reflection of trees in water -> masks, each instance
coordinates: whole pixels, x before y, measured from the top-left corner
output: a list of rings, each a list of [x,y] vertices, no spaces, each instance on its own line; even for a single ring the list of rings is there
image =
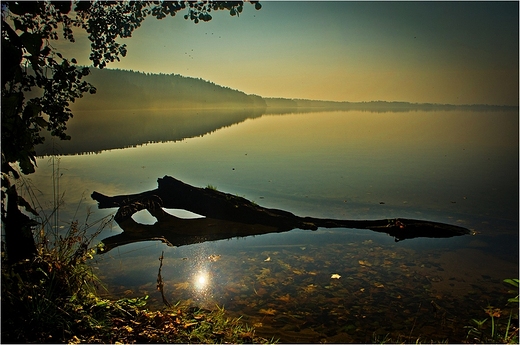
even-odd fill
[[[68,123],[68,133],[73,139],[69,141],[52,141],[48,135],[44,144],[36,148],[39,155],[56,154],[76,154],[98,152],[110,149],[132,147],[149,143],[175,141],[204,135],[225,127],[242,122],[249,118],[257,118],[265,114],[274,115],[331,111],[394,112],[429,111],[492,111],[511,110],[511,107],[482,106],[464,106],[377,101],[367,102],[342,102],[276,98],[265,98],[255,95],[250,95],[200,79],[184,77],[179,75],[151,74],[120,70],[96,70],[88,76],[89,81],[96,85],[98,91],[96,95],[78,99],[73,108],[75,116]]]
[[[300,101],[302,105],[315,104],[311,107],[272,107],[269,99],[266,99],[268,108],[260,108],[192,109],[178,110],[174,109],[158,110],[132,110],[76,111],[75,116],[69,123],[68,131],[73,139],[69,141],[54,141],[47,135],[45,143],[37,147],[37,155],[98,153],[104,150],[133,147],[149,143],[179,141],[184,139],[203,136],[232,125],[240,123],[248,119],[255,119],[266,115],[277,116],[315,112],[336,111],[355,111],[383,113],[389,112],[400,113],[416,111],[509,111],[510,107],[477,106],[425,105],[402,104],[386,107],[382,105],[388,102],[349,103],[345,102],[335,106],[328,104],[333,102],[317,102],[311,103]],[[272,105],[281,105],[279,101]]]
[[[130,110],[126,112],[110,111],[84,112],[76,112],[75,116],[69,123],[68,133],[72,136],[73,140],[53,142],[49,137],[45,143],[37,148],[38,155],[61,154],[77,154],[97,152],[112,149],[132,147],[149,143],[160,142],[179,141],[183,139],[202,136],[223,128],[242,122],[250,118],[262,117],[263,109],[250,108],[252,109],[235,109],[171,111],[165,111]]]

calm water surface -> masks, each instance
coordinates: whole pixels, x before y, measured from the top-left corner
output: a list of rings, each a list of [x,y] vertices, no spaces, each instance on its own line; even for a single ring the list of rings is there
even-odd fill
[[[158,178],[168,174],[198,187],[215,186],[221,191],[243,196],[263,206],[283,209],[302,216],[355,219],[415,218],[459,225],[475,230],[477,235],[444,239],[418,239],[395,242],[390,236],[365,230],[345,229],[294,230],[284,233],[204,243],[180,247],[169,247],[159,241],[129,244],[95,257],[93,265],[111,295],[131,297],[149,294],[152,307],[162,308],[162,298],[156,287],[160,255],[164,252],[162,276],[167,301],[212,308],[217,304],[255,326],[259,335],[280,338],[281,342],[370,342],[387,335],[413,341],[419,336],[426,340],[458,342],[464,340],[472,318],[485,319],[483,309],[489,305],[503,308],[510,295],[501,280],[518,276],[518,112],[431,112],[381,113],[342,111],[274,115],[266,115],[223,128],[205,136],[86,155],[60,156],[61,190],[65,192],[65,206],[60,215],[64,222],[77,218],[81,223],[88,208],[92,213],[89,221],[117,211],[99,209],[89,196],[94,190],[109,195],[137,193],[156,188]],[[40,189],[42,201],[49,197],[52,166],[48,157],[38,160],[39,169],[31,179]],[[133,216],[139,222],[153,224],[155,219],[143,211]],[[102,232],[100,239],[120,233],[121,229],[115,224]],[[185,218],[193,215],[176,212]]]

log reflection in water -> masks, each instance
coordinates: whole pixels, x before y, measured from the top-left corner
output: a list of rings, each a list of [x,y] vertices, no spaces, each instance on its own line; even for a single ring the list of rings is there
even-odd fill
[[[106,252],[120,245],[142,241],[159,240],[171,246],[179,246],[217,240],[279,232],[285,232],[293,229],[316,230],[320,227],[325,228],[345,228],[368,229],[373,231],[387,233],[397,241],[419,237],[442,238],[471,234],[470,230],[459,226],[429,221],[402,218],[375,220],[349,220],[300,217],[284,210],[265,208],[244,198],[208,188],[200,188],[189,185],[169,176],[158,179],[159,188],[138,194],[109,197],[96,192],[92,193],[92,198],[97,201],[99,208],[119,207],[115,217],[116,221],[124,231],[120,234],[102,240],[104,247],[100,252]],[[182,219],[169,214],[162,207],[183,209],[207,216],[206,218],[190,219]],[[152,225],[139,224],[132,219],[133,214],[145,208],[159,221]]]

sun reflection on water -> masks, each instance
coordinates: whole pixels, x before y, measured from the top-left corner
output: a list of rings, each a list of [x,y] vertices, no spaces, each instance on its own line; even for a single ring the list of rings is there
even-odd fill
[[[195,275],[195,287],[198,291],[208,289],[210,284],[210,280],[209,273],[204,270],[200,270],[202,271],[198,271]]]
[[[192,289],[192,296],[197,302],[201,306],[207,306],[211,305],[215,303],[214,298],[214,290],[213,280],[213,276],[207,267],[197,268],[191,279]]]

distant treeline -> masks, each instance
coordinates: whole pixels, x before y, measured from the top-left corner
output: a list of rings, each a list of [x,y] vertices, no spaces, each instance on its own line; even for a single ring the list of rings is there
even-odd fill
[[[285,112],[291,109],[297,110],[300,109],[312,110],[314,108],[319,108],[322,110],[352,110],[376,112],[403,112],[420,110],[425,111],[460,110],[485,111],[510,110],[519,108],[512,106],[482,105],[483,104],[465,105],[437,104],[431,103],[388,102],[388,101],[350,102],[325,101],[301,99],[269,98],[264,98],[269,109],[268,113],[277,112]]]
[[[322,110],[356,110],[377,112],[421,110],[425,111],[454,110],[491,111],[515,109],[519,107],[487,105],[458,105],[423,103],[377,101],[363,102],[345,102],[279,98],[263,98],[257,95],[251,95],[198,78],[193,78],[172,74],[151,74],[125,70],[99,69],[92,68],[91,73],[87,78],[99,91],[94,95],[90,95],[78,100],[73,106],[73,110],[91,111],[106,110],[161,110],[216,109],[243,109],[258,108],[265,109],[265,113],[278,113],[308,111],[318,107]]]
[[[97,93],[78,100],[73,107],[74,110],[110,110],[179,109],[183,110],[192,109],[255,108],[266,108],[266,103],[260,96],[248,95],[243,92],[220,86],[208,81],[171,74],[152,74],[123,70],[99,69],[91,68],[91,73],[86,79],[97,88]]]

